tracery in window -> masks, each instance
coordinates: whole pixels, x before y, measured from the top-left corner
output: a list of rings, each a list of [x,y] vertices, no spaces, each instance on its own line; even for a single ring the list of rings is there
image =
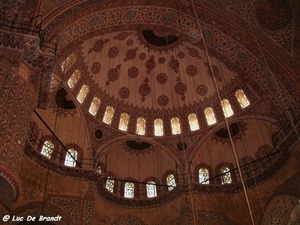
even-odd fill
[[[107,177],[106,184],[106,188],[109,192],[113,193],[114,185],[114,179],[113,181],[112,177]]]
[[[192,113],[188,115],[188,119],[191,132],[192,131],[199,130],[200,127],[199,126],[198,120],[196,114]]]
[[[62,62],[61,67],[62,71],[64,72],[68,71],[71,67],[76,61],[76,56],[74,53],[70,55],[66,60]]]
[[[229,101],[227,99],[223,99],[221,102],[222,109],[225,116],[227,118],[233,115],[234,114],[231,106]]]
[[[180,122],[179,118],[175,117],[171,119],[171,123],[172,133],[173,135],[180,134],[181,134],[181,131]]]
[[[78,154],[76,150],[74,149],[69,149],[66,155],[64,164],[65,166],[74,167],[76,166],[76,162]]]
[[[236,91],[235,94],[236,97],[241,107],[244,108],[250,105],[250,103],[247,97],[243,91],[243,90],[240,89]]]
[[[42,148],[41,153],[44,156],[50,159],[51,157],[52,152],[53,154],[54,144],[50,141],[45,141]]]
[[[154,181],[150,181],[146,184],[147,194],[147,198],[157,197],[157,194],[156,185]]]
[[[129,116],[127,113],[122,113],[120,117],[119,124],[119,130],[126,131],[128,130]]]
[[[127,182],[125,183],[124,192],[124,197],[127,198],[134,198],[134,184],[131,182]]]
[[[163,136],[164,134],[163,124],[163,120],[161,119],[155,119],[154,122],[154,135],[157,136]]]
[[[113,118],[114,112],[114,108],[110,106],[107,106],[103,117],[103,122],[107,124],[111,124]]]
[[[216,123],[216,120],[214,112],[212,108],[210,107],[209,107],[204,110],[206,111],[204,111],[208,126],[209,125],[211,125]]]
[[[78,102],[82,104],[86,97],[89,91],[89,86],[87,85],[83,85],[80,91],[77,96],[77,100],[80,101]]]
[[[229,168],[227,167],[222,167],[220,170],[221,174],[221,178],[222,184],[228,184],[232,183],[232,180]]]
[[[75,70],[74,72],[68,80],[67,82],[69,87],[72,88],[74,88],[81,76],[81,74],[79,70]]]
[[[136,133],[139,135],[145,135],[146,126],[146,122],[145,118],[141,117],[140,116],[137,120],[136,129]]]
[[[91,104],[89,109],[89,113],[93,115],[94,116],[96,116],[98,110],[100,106],[100,104],[101,102],[99,98],[95,97],[94,98]]]
[[[167,181],[168,189],[169,191],[173,190],[176,186],[176,182],[175,178],[173,174],[169,174],[166,179]]]
[[[202,184],[209,184],[209,173],[208,169],[204,168],[200,168],[199,171],[199,183]]]

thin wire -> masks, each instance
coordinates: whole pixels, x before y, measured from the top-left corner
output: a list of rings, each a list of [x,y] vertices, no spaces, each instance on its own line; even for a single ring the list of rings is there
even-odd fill
[[[241,182],[243,187],[244,193],[248,208],[252,224],[255,225],[255,224],[252,211],[250,204],[246,187],[243,179],[241,169],[238,160],[235,148],[232,137],[227,119],[225,115],[224,116],[224,120],[228,131],[230,142],[232,147],[232,151],[236,162],[240,178],[241,178]],[[221,98],[217,82],[213,72],[213,70],[210,57],[209,56],[208,51],[204,37],[202,27],[199,21],[198,15],[195,7],[194,0],[192,0],[192,4],[196,19],[197,24],[202,38],[204,49],[206,55],[208,60],[209,68],[212,74],[213,81],[217,94],[219,100],[221,103]]]

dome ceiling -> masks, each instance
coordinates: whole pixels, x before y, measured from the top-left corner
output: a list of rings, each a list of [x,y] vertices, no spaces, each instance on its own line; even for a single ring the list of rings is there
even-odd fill
[[[82,45],[82,54],[89,73],[102,91],[117,100],[134,107],[140,107],[153,110],[170,109],[196,104],[214,94],[215,90],[212,74],[209,68],[209,64],[204,52],[197,44],[193,44],[185,40],[180,36],[160,34],[162,38],[152,34],[160,32],[147,31],[148,34],[142,30],[129,30],[122,32],[114,32],[97,36],[84,41]],[[227,69],[223,63],[212,57],[211,63],[219,88],[223,89],[237,76],[234,72]]]

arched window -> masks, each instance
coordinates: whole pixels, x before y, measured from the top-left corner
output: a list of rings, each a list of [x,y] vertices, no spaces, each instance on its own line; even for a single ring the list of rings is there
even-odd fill
[[[78,102],[82,104],[86,97],[89,91],[89,86],[87,85],[83,85],[78,95],[77,96],[77,100],[80,101]]]
[[[179,118],[175,117],[171,119],[171,123],[172,133],[173,135],[180,134],[181,134],[181,131],[180,122]]]
[[[89,113],[93,115],[94,116],[96,116],[98,110],[100,106],[100,104],[101,102],[99,98],[95,97],[94,98],[91,104],[89,109]]]
[[[157,197],[157,194],[156,185],[154,181],[150,181],[146,184],[147,194],[147,198]]]
[[[106,184],[106,188],[109,192],[113,193],[114,185],[114,179],[113,181],[112,177],[107,177]]]
[[[146,122],[145,118],[141,117],[140,116],[137,120],[136,129],[136,133],[139,135],[145,135]]]
[[[76,56],[74,53],[70,55],[66,60],[62,62],[61,67],[62,71],[64,72],[68,71],[71,67],[76,61]]]
[[[210,107],[209,107],[204,110],[206,111],[204,111],[208,126],[209,125],[211,125],[216,123],[216,120],[214,112],[212,108]]]
[[[69,149],[66,155],[64,164],[65,166],[74,167],[76,166],[76,162],[78,154],[76,150],[74,149]]]
[[[129,116],[127,113],[122,113],[120,117],[119,124],[119,130],[126,131],[128,130]]]
[[[127,198],[134,198],[134,184],[131,182],[127,182],[125,183],[124,192],[124,197]]]
[[[225,116],[227,118],[233,115],[234,114],[231,106],[229,101],[227,99],[223,99],[221,102],[222,109]]]
[[[41,153],[44,156],[50,159],[54,148],[54,144],[50,141],[45,141],[42,148]]]
[[[114,108],[110,106],[107,106],[103,117],[103,122],[107,124],[111,124],[113,118],[114,112]]]
[[[248,99],[243,91],[243,90],[240,89],[236,91],[235,94],[236,97],[241,107],[244,108],[250,105],[250,103]]]
[[[161,119],[155,119],[154,122],[154,135],[157,136],[163,136],[164,134],[163,124],[163,120]]]
[[[68,85],[71,89],[74,88],[81,76],[81,74],[79,70],[75,70],[74,72],[68,80],[68,82],[67,80]]]
[[[199,171],[199,183],[202,184],[209,184],[209,173],[208,169],[204,168],[200,168]]]
[[[192,113],[188,115],[188,119],[191,132],[192,131],[199,130],[199,125],[198,120],[196,114]]]
[[[229,168],[227,167],[223,167],[220,169],[221,175],[221,180],[222,184],[228,184],[232,183],[232,180]]]
[[[173,174],[169,174],[166,179],[167,181],[168,189],[169,191],[173,190],[176,186],[176,182],[175,178]]]

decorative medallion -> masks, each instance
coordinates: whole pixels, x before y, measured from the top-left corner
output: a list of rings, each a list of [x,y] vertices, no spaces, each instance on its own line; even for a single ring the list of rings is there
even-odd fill
[[[131,78],[136,78],[138,76],[139,72],[139,71],[137,67],[132,67],[128,69],[128,76]]]
[[[132,32],[122,32],[118,34],[118,35],[112,38],[115,40],[125,40],[128,36],[132,34]]]
[[[177,56],[178,54],[178,58],[183,59],[185,57],[185,53],[183,52],[178,52]]]
[[[283,28],[291,19],[292,11],[291,13],[291,8],[288,2],[284,0],[273,0],[271,1],[263,1],[258,5],[256,14],[258,22],[263,28],[270,30],[277,30]]]
[[[89,51],[89,53],[93,52],[91,51],[100,52],[102,49],[105,43],[106,43],[110,40],[108,39],[102,40],[101,38],[101,40],[97,40],[94,44],[93,49],[92,47]]]
[[[207,86],[203,84],[202,84],[198,86],[197,89],[197,94],[201,96],[203,96],[207,94],[208,90]]]
[[[177,59],[176,60],[174,56],[171,56],[171,60],[169,64],[170,68],[172,68],[177,74],[179,67],[179,61]]]
[[[187,144],[184,142],[180,142],[177,144],[177,148],[179,151],[183,151],[187,149]]]
[[[167,75],[165,73],[161,73],[159,74],[158,74],[156,78],[158,83],[163,84],[165,84],[167,81]]]
[[[98,62],[94,62],[92,65],[91,70],[93,74],[96,74],[100,72],[101,68],[101,64]]]
[[[201,59],[201,57],[198,50],[195,48],[191,48],[187,47],[188,52],[191,57],[195,57],[199,59]]]
[[[142,97],[141,96],[141,101],[144,102],[145,100],[145,96],[149,95],[151,90],[151,89],[149,85],[148,86],[149,80],[147,77],[144,81],[145,82],[141,85],[140,85],[139,89],[139,93],[140,93]]]
[[[214,77],[219,81],[221,82],[222,80],[222,78],[219,71],[219,68],[214,65],[210,65],[212,66],[210,68],[209,63],[206,62],[204,63],[207,68],[208,66],[208,72],[209,76],[213,77],[212,76],[211,68],[212,68]]]
[[[159,96],[158,100],[158,104],[161,106],[166,106],[167,105],[169,101],[167,96],[163,95]]]
[[[110,58],[114,58],[118,55],[119,51],[120,50],[116,47],[111,47],[108,52],[109,59]]]
[[[126,43],[128,47],[129,46],[132,46],[133,44],[133,40],[132,39],[128,39]]]
[[[142,61],[143,60],[146,58],[146,54],[144,53],[140,53],[139,57]]]
[[[185,96],[184,95],[187,90],[187,86],[183,83],[182,83],[180,78],[178,76],[176,80],[177,84],[175,86],[175,92],[179,95],[181,95],[181,99],[184,100],[185,100]]]
[[[165,58],[164,57],[160,57],[158,61],[159,61],[160,64],[164,64],[165,62]]]
[[[148,75],[150,73],[152,69],[154,69],[156,65],[154,60],[154,56],[152,55],[148,61],[147,59],[146,66]]]
[[[119,96],[123,99],[124,99],[128,98],[130,94],[130,90],[126,87],[122,87],[119,91]]]
[[[106,85],[108,85],[111,83],[109,82],[115,81],[117,80],[119,76],[119,73],[121,66],[120,64],[115,67],[117,68],[110,69],[108,72],[108,81],[106,81]]]
[[[198,71],[197,67],[193,65],[189,65],[186,70],[187,75],[191,76],[195,76],[198,72]]]
[[[126,56],[126,58],[124,58],[124,62],[126,62],[127,61],[135,58],[137,50],[140,48],[136,47],[135,49],[131,49],[127,51]]]

